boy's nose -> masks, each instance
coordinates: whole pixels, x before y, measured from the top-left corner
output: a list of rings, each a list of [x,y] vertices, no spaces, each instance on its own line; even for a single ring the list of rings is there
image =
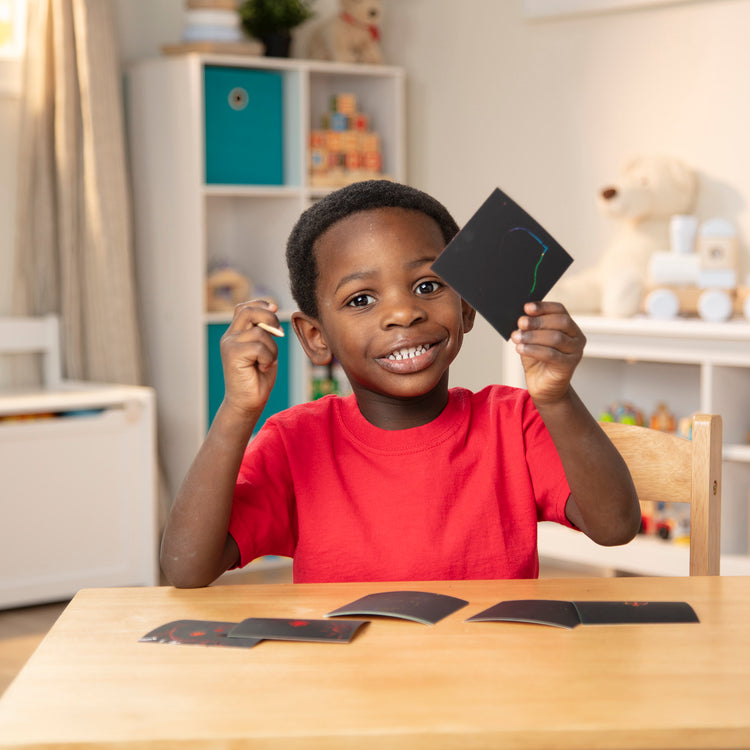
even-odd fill
[[[410,294],[397,294],[385,300],[381,308],[383,310],[382,327],[400,326],[407,327],[426,318],[426,311],[418,298]]]

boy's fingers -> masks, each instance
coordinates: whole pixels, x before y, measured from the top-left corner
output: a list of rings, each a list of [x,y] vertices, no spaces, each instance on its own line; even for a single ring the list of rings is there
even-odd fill
[[[241,303],[235,307],[233,318],[227,330],[228,334],[238,334],[258,327],[277,337],[283,337],[284,334],[276,315],[278,308],[276,304],[263,300],[254,300],[246,303]]]
[[[225,351],[228,355],[229,367],[239,372],[243,371],[247,367],[258,367],[261,371],[266,372],[272,368],[277,361],[278,353],[275,345],[268,346],[264,341],[257,340],[248,342],[239,341],[235,339],[226,343]]]
[[[524,308],[524,313],[528,315],[559,314],[567,314],[566,309],[562,303],[551,301],[535,301],[525,303]]]

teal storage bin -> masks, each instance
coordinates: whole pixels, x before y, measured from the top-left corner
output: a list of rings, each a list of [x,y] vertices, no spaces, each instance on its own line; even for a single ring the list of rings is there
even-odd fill
[[[220,350],[220,339],[228,327],[229,323],[209,323],[207,327],[207,342],[208,418],[207,423],[209,427],[224,397],[225,390]],[[268,401],[255,429],[256,433],[269,416],[290,407],[290,364],[289,345],[290,337],[294,335],[289,322],[282,322],[281,325],[285,333],[285,338],[276,340],[279,352],[279,361],[276,381]]]
[[[204,70],[205,127],[205,176],[207,184],[283,185],[283,77],[279,72],[207,65]]]

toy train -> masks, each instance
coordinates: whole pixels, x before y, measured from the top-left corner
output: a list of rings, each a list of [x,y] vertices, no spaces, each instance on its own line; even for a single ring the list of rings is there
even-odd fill
[[[721,218],[710,219],[702,223],[698,230],[696,217],[674,216],[671,223],[671,251],[653,253],[649,263],[649,285],[644,300],[644,311],[649,317],[657,319],[671,319],[681,315],[697,315],[705,321],[721,322],[740,314],[750,321],[750,285],[738,283],[738,236],[731,223]]]

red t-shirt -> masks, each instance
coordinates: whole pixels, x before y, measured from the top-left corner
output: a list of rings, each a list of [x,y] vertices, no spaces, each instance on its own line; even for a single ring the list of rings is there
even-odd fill
[[[560,460],[545,426],[526,390],[493,385],[476,394],[462,388],[451,388],[448,405],[436,419],[422,427],[393,431],[379,429],[364,419],[353,396],[342,398],[331,396],[286,410],[270,418],[249,445],[237,481],[229,530],[240,548],[241,566],[267,553],[293,557],[294,582],[374,581],[527,578],[538,577],[537,521],[550,520],[569,525],[564,510],[570,492]]]

